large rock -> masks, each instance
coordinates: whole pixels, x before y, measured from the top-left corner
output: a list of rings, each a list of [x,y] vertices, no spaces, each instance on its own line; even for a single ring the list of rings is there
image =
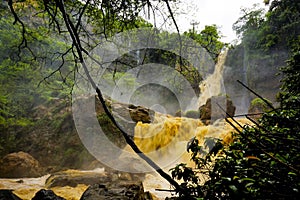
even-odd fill
[[[81,200],[117,200],[115,199],[122,200],[145,200],[145,195],[142,183],[141,182],[133,181],[118,181],[106,185],[102,184],[95,184],[89,187],[83,194],[80,199]]]
[[[32,199],[33,200],[64,200],[66,199],[59,196],[57,196],[52,190],[48,190],[42,189],[38,191]]]
[[[12,191],[13,190],[8,190],[4,189],[6,190],[1,189],[0,192],[0,200],[22,200],[22,199],[15,195]]]
[[[138,122],[140,121],[144,123],[150,123],[152,120],[154,116],[154,111],[153,111],[148,108],[143,107],[130,104],[117,103],[113,103],[112,106],[113,113],[114,113],[116,117],[120,116],[121,117],[127,120],[127,121]]]
[[[231,100],[228,96],[213,96],[207,100],[205,105],[203,105],[199,108],[200,114],[200,119],[204,121],[210,120],[212,122],[218,119],[223,119],[229,117],[225,114],[227,113],[231,116],[234,116],[235,112],[235,108],[236,109]]]
[[[137,180],[135,181],[142,180],[143,178],[143,174],[134,174],[123,172],[116,171],[112,169],[97,168],[93,170],[87,170],[83,171],[79,170],[71,170],[71,169],[54,173],[48,177],[45,184],[47,188],[68,186],[75,187],[79,184],[89,185],[98,184],[107,184],[116,181],[130,181]]]
[[[21,151],[20,152],[8,154],[1,159],[0,164],[0,177],[5,178],[16,178],[33,177],[37,177],[41,176],[41,168],[39,162],[29,154]]]
[[[75,187],[79,184],[92,185],[92,184],[101,183],[106,183],[111,181],[112,177],[108,174],[100,170],[98,172],[96,171],[87,171],[69,170],[65,170],[67,171],[63,171],[55,173],[48,177],[45,184],[47,188],[56,187],[61,187],[68,186]]]
[[[256,98],[251,101],[248,111],[248,116],[253,119],[255,120],[259,120],[257,119],[261,118],[262,114],[271,110],[272,108],[268,105],[272,105],[273,106],[271,101],[270,101],[266,99]],[[268,104],[266,103],[267,101],[268,103]]]

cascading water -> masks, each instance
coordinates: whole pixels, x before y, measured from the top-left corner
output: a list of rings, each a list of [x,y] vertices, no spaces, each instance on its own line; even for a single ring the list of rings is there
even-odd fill
[[[205,104],[208,98],[209,98],[213,96],[217,96],[223,94],[225,94],[225,88],[223,82],[223,74],[224,66],[226,59],[227,54],[227,50],[225,51],[219,55],[218,60],[215,66],[214,72],[211,74],[204,80],[200,83],[200,93],[201,91],[198,101],[198,105],[200,106]]]

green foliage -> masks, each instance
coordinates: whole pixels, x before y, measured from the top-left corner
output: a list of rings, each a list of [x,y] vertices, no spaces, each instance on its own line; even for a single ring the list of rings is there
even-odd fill
[[[223,147],[221,152],[216,156],[210,152],[204,159],[201,155],[205,152],[201,146],[195,141],[191,143],[189,148],[192,152],[191,160],[195,162],[196,169],[187,168],[183,164],[173,169],[172,174],[174,178],[183,179],[184,183],[182,185],[197,197],[205,197],[205,199],[295,199],[299,194],[300,178],[300,174],[299,162],[300,158],[299,135],[300,131],[299,114],[299,110],[294,109],[290,110],[280,109],[264,115],[259,124],[253,127],[244,127],[243,131],[236,135],[233,143],[228,146]],[[201,176],[206,175],[206,182],[202,185],[199,184]],[[197,172],[202,174],[196,174]]]
[[[217,29],[217,26],[215,25],[206,25],[204,29],[199,33],[198,33],[193,30],[189,30],[189,31],[183,34],[191,38],[200,44],[203,48],[207,50],[207,51],[211,56],[216,63],[218,58],[218,57],[222,50],[229,45],[229,44],[221,42],[220,40],[221,38],[220,34]]]
[[[278,20],[283,19],[288,16],[299,22],[298,16],[299,10],[299,3],[294,1],[284,0],[279,1],[272,1],[273,4],[268,14],[266,21],[259,21],[259,26],[256,26],[257,30],[252,29],[251,22],[255,16],[251,16],[251,20],[247,19],[246,27],[251,29],[245,29],[243,35],[244,39],[249,39],[249,31],[259,33],[263,33],[260,37],[270,39],[268,43],[256,43],[256,48],[271,50],[273,47],[280,48],[282,51],[289,50],[290,56],[286,66],[281,69],[284,76],[280,94],[279,95],[280,106],[277,108],[266,113],[256,122],[254,126],[246,126],[238,125],[235,130],[243,129],[237,133],[233,134],[233,142],[227,146],[216,149],[221,149],[216,155],[209,153],[204,157],[200,153],[204,149],[194,140],[190,145],[188,149],[192,151],[191,160],[195,162],[196,168],[186,174],[184,169],[185,165],[175,168],[174,177],[183,179],[183,184],[189,192],[197,197],[208,199],[298,199],[300,184],[300,149],[299,145],[300,137],[300,85],[299,75],[300,51],[300,47],[299,43],[292,43],[299,40],[298,35],[285,35],[289,26],[293,27],[293,31],[298,31],[294,20],[282,20],[279,24]],[[274,29],[273,36],[266,37],[265,26],[273,24],[276,22],[279,29]],[[206,181],[201,184],[197,184],[201,178],[198,173],[195,181],[195,173],[199,171],[201,175],[206,175]],[[263,100],[256,99],[252,104],[262,104]],[[278,41],[272,40],[278,36]],[[273,16],[279,17],[276,21]],[[280,11],[283,16],[278,16]],[[191,180],[194,185],[190,184]],[[286,41],[284,45],[282,41]]]

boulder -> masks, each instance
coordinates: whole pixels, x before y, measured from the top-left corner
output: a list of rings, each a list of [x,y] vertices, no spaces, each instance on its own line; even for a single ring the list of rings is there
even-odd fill
[[[32,199],[33,200],[64,200],[66,199],[59,196],[57,196],[52,190],[48,190],[42,189],[38,191]]]
[[[22,200],[22,199],[15,195],[12,191],[12,190],[1,189],[0,192],[0,200]]]
[[[227,96],[213,96],[207,100],[205,105],[203,105],[199,108],[200,114],[200,118],[202,121],[206,121],[209,120],[212,122],[216,121],[218,119],[223,119],[227,117],[225,111],[231,116],[234,116],[236,107],[233,104],[232,100]]]
[[[88,171],[68,170],[54,173],[48,177],[45,184],[47,188],[68,186],[75,187],[79,184],[92,185],[98,183],[105,183],[110,182],[112,178],[110,175],[99,169],[99,171]]]
[[[273,106],[271,101],[270,101],[267,99],[256,98],[251,101],[248,111],[249,117],[255,120],[257,120],[262,117],[262,114],[271,110],[271,107],[268,105],[269,104]],[[266,102],[268,102],[268,104],[267,104]]]
[[[140,121],[144,123],[151,123],[152,120],[154,115],[154,111],[151,110],[147,108],[141,106],[129,105],[128,107],[131,118],[134,122],[138,122]]]
[[[80,199],[81,200],[117,200],[115,199],[122,200],[146,200],[145,195],[143,187],[142,182],[138,181],[118,181],[116,182],[110,183],[106,185],[102,184],[95,184],[89,187],[83,194]]]
[[[142,180],[144,176],[143,174],[132,174],[130,173],[117,171],[112,169],[96,168],[92,170],[71,170],[71,169],[54,173],[48,177],[45,183],[45,184],[47,188],[60,187],[68,186],[75,187],[79,184],[89,185],[98,184],[107,184],[116,181],[131,181],[135,180],[136,181]]]
[[[21,151],[20,152],[7,154],[7,155],[3,157],[0,161],[0,177],[5,178],[16,178],[33,177],[37,177],[41,176],[41,170],[42,172],[39,162],[29,154]]]
[[[272,108],[268,105],[269,104],[273,106],[271,101],[267,99],[256,98],[251,101],[250,106],[248,110],[248,113],[251,114],[257,114],[259,115],[266,112],[270,111]],[[266,102],[268,102],[268,104],[267,104]]]
[[[120,117],[124,119],[126,119],[127,123],[131,121],[136,123],[140,121],[144,123],[150,123],[152,120],[154,115],[154,111],[153,111],[148,108],[143,107],[130,104],[117,103],[113,103],[112,106],[112,110],[115,117]]]

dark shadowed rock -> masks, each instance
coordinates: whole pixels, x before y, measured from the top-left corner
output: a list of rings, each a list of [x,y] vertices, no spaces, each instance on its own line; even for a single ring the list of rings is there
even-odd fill
[[[0,162],[0,177],[7,178],[14,178],[33,177],[37,177],[41,175],[41,168],[39,162],[29,154],[21,151],[20,152],[8,154],[1,159]]]
[[[0,190],[0,200],[22,200],[22,199],[15,195],[12,191],[13,190]]]
[[[80,199],[81,200],[145,200],[145,195],[142,183],[137,181],[117,181],[119,182],[114,182],[106,185],[102,184],[95,184],[89,187],[83,194]]]
[[[235,112],[235,108],[236,109],[231,100],[228,96],[213,96],[207,100],[205,105],[203,105],[199,108],[200,114],[200,119],[204,121],[211,120],[212,122],[218,119],[223,119],[227,117],[225,111],[231,116],[234,116]]]
[[[42,189],[38,191],[32,199],[33,200],[64,200],[66,199],[59,196],[57,196],[52,190],[48,190]]]

